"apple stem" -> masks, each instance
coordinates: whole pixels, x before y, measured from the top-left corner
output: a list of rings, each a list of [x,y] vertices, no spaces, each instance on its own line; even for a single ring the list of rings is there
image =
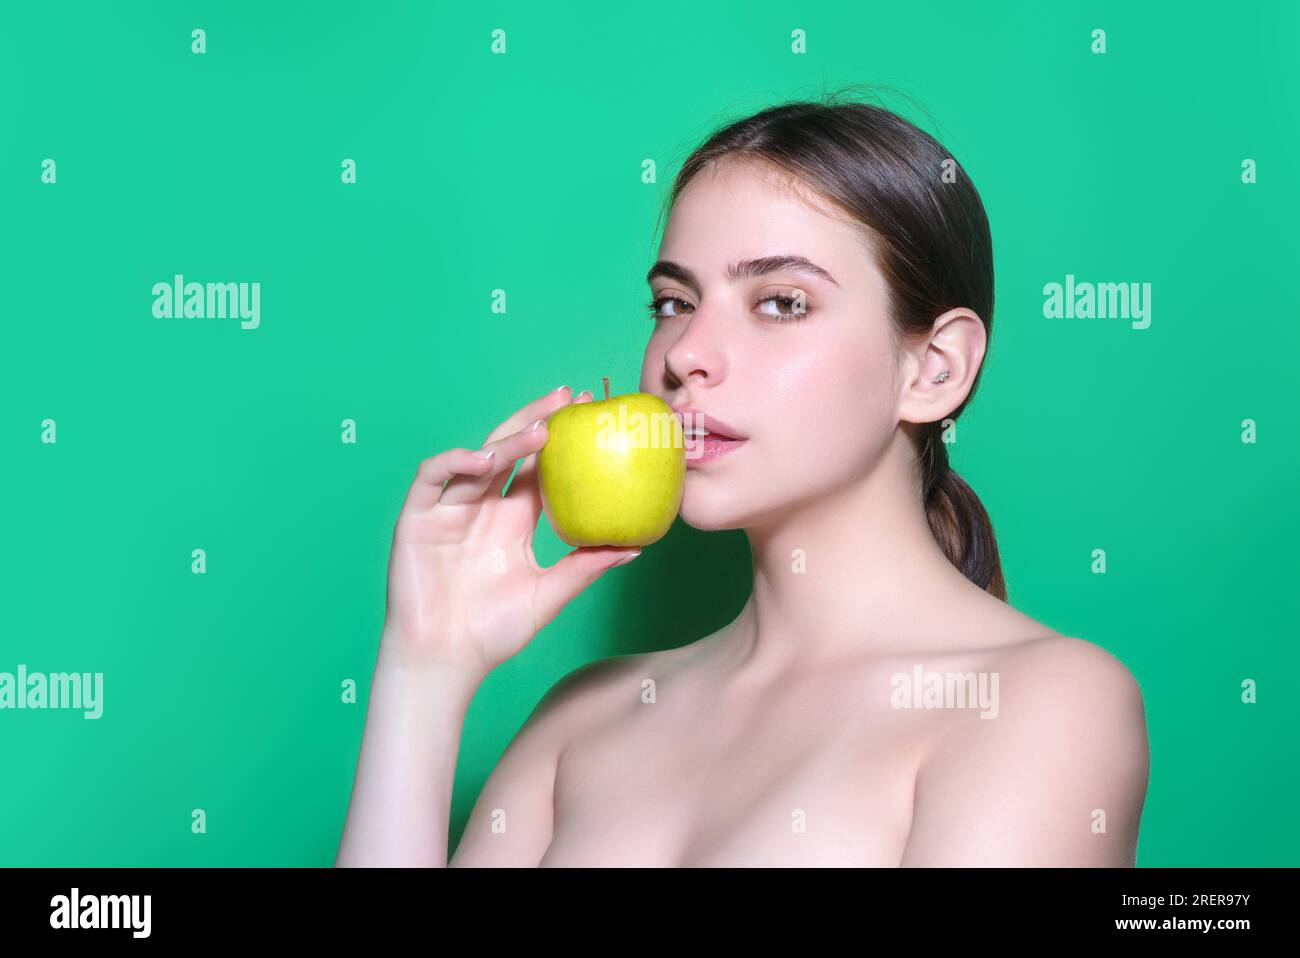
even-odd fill
[[[602,377],[604,389],[604,395],[606,400],[609,400],[610,397],[609,392],[609,385],[610,381],[608,376]]]

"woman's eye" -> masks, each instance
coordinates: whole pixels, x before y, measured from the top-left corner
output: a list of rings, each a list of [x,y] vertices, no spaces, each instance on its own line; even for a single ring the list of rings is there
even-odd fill
[[[776,303],[776,308],[772,310],[760,310],[763,314],[780,322],[798,321],[803,320],[810,311],[802,298],[780,295],[771,295],[759,301],[759,305],[767,303]]]
[[[802,297],[787,296],[777,294],[759,300],[759,307],[772,303],[772,308],[759,308],[759,313],[777,322],[801,321],[811,311]],[[678,297],[664,296],[653,299],[648,305],[649,317],[654,320],[677,318],[687,311],[691,311],[695,308],[688,302]],[[671,307],[671,311],[667,311],[666,307]]]
[[[670,313],[663,312],[663,306],[666,304],[680,304],[692,308],[690,304],[679,298],[668,296],[654,298],[648,305],[650,319],[660,319],[675,318],[681,314],[676,312]]]

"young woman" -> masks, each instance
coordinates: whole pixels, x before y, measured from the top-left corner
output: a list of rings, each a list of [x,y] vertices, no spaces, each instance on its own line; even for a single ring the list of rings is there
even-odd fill
[[[396,525],[388,575],[388,602],[355,784],[336,864],[466,866],[968,865],[1132,866],[1149,763],[1142,695],[1127,668],[1096,644],[1060,634],[1008,606],[993,531],[976,495],[949,466],[944,432],[974,394],[990,338],[994,285],[989,223],[972,181],[937,141],[887,109],[831,98],[774,106],[719,130],[687,160],[673,186],[659,260],[649,271],[653,315],[640,386],[714,434],[689,455],[681,518],[697,530],[744,529],[753,551],[753,591],[736,619],[716,633],[669,651],[619,656],[574,670],[546,695],[510,744],[479,796],[453,860],[446,859],[453,776],[465,709],[485,675],[521,649],[584,587],[636,550],[583,547],[543,570],[530,547],[541,510],[534,463],[555,409],[591,398],[563,387],[524,406],[490,434],[479,452],[455,447],[422,462]],[[518,458],[525,459],[504,497],[500,494]]]

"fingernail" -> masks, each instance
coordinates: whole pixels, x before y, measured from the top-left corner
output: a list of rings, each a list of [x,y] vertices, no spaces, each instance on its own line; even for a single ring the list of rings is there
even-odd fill
[[[556,388],[553,392],[558,393],[562,391],[567,389],[571,389],[571,387],[567,385],[562,385]]]
[[[575,398],[577,400],[581,400],[583,396],[591,395],[589,390],[584,390],[578,394]]]
[[[489,460],[496,454],[496,450],[495,449],[487,451],[480,450],[475,453],[476,457],[483,460]]]
[[[639,550],[628,554],[613,565],[623,565],[629,563],[641,554]]]
[[[540,419],[531,424],[528,431],[532,432],[537,430],[545,421],[544,419]]]

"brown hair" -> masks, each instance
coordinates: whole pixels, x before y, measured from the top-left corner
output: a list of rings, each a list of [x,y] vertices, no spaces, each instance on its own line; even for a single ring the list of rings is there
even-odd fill
[[[895,340],[928,334],[937,316],[953,307],[966,307],[978,315],[991,342],[994,287],[991,235],[983,204],[970,178],[936,139],[883,106],[846,99],[854,84],[816,100],[793,100],[772,106],[720,128],[685,159],[663,207],[667,212],[692,178],[710,163],[721,158],[755,161],[794,177],[847,213],[863,233],[885,278]],[[1005,601],[1006,589],[992,524],[977,495],[949,465],[942,421],[924,424],[917,437],[918,483],[931,533],[949,559],[968,579]],[[954,421],[975,394],[983,363],[966,398],[948,417]]]

